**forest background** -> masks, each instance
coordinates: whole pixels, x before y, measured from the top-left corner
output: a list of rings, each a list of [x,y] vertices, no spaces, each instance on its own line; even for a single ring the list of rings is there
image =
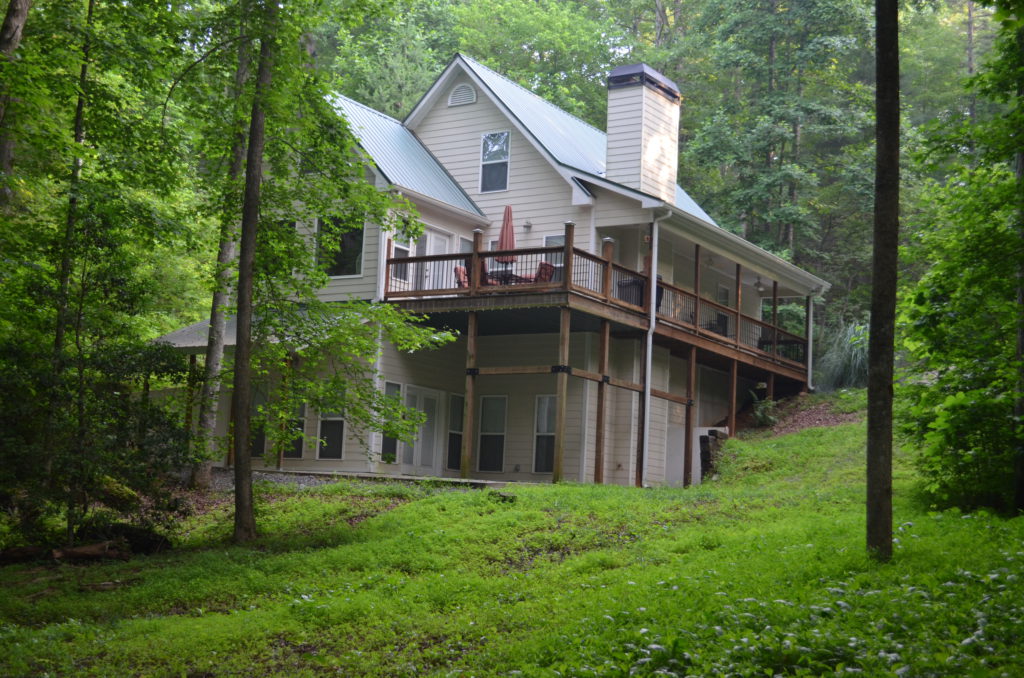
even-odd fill
[[[616,65],[644,61],[674,80],[682,92],[679,182],[722,226],[833,283],[816,316],[822,386],[858,385],[864,377],[873,199],[873,15],[866,0],[527,1],[523,0],[296,0],[279,5],[252,0],[190,2],[9,0],[0,46],[0,211],[0,300],[2,495],[27,519],[57,501],[72,515],[88,493],[117,494],[108,477],[139,488],[157,476],[151,469],[195,461],[179,416],[154,406],[146,396],[151,383],[196,382],[201,376],[149,340],[208,315],[210,294],[229,265],[217,262],[218,247],[244,219],[248,192],[242,155],[258,109],[267,122],[265,165],[305,171],[266,173],[255,258],[257,303],[272,304],[295,295],[295,280],[317,283],[315,268],[303,277],[301,243],[294,236],[294,196],[301,195],[310,213],[334,213],[342,227],[375,215],[384,221],[392,205],[361,186],[350,133],[330,116],[325,93],[337,90],[401,120],[456,51],[465,52],[595,126],[605,126],[605,75]],[[902,11],[903,223],[901,350],[904,431],[921,447],[919,466],[936,501],[1010,507],[1021,456],[1020,361],[1023,184],[1020,173],[1022,27],[1016,2],[987,7],[958,1],[907,4]],[[367,409],[369,420],[403,420],[385,401]]]

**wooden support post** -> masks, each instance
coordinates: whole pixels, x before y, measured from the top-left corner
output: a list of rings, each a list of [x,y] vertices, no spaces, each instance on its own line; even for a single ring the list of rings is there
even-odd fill
[[[610,238],[603,238],[602,254],[605,264],[602,285],[602,291],[604,299],[608,302],[612,297],[612,262],[614,251],[614,241]]]
[[[735,269],[735,295],[736,317],[736,323],[735,342],[738,347],[740,344],[741,333],[742,301],[742,284],[741,280],[742,274],[742,265],[737,263]]]
[[[644,393],[642,390],[638,395],[639,404],[637,421],[638,427],[636,457],[634,472],[634,483],[635,487],[642,487],[643,481],[643,465],[647,462],[644,458],[644,428],[643,424],[645,416],[645,400]],[[646,366],[647,362],[647,346],[646,341],[641,341],[641,365]],[[650,378],[645,369],[641,383],[642,387]]]
[[[568,378],[570,326],[570,311],[568,307],[562,307],[560,311],[560,322],[558,352],[558,364],[560,368],[556,375],[556,425],[553,458],[553,467],[552,482],[556,483],[562,481],[565,442],[565,438],[568,392]],[[567,242],[571,233],[571,229],[567,223]]]
[[[487,281],[480,280],[481,268],[481,260],[480,253],[482,249],[483,237],[483,229],[474,229],[473,234],[473,249],[470,257],[468,274],[470,285],[470,295],[475,297],[480,286]]]
[[[607,404],[607,396],[609,385],[603,378],[608,375],[609,365],[610,331],[610,321],[602,319],[601,326],[599,349],[599,372],[603,379],[598,383],[596,425],[594,472],[594,484],[603,484],[604,479],[605,423]],[[610,260],[606,255],[606,261]],[[608,248],[606,243],[606,254]]]
[[[688,362],[687,389],[687,397],[690,402],[686,414],[684,450],[684,487],[692,484],[693,439],[695,430],[696,402],[696,374],[697,350],[695,346],[691,346],[689,351]]]
[[[694,277],[694,294],[695,298],[694,305],[694,317],[693,321],[698,334],[700,333],[701,323],[701,312],[700,308],[701,292],[701,267],[700,263],[701,247],[699,244],[695,244],[694,255],[695,266]]]
[[[570,290],[572,286],[573,276],[573,264],[574,236],[575,223],[571,221],[567,221],[564,225],[565,229],[564,238],[563,269],[563,285],[566,290]]]
[[[775,373],[769,373],[767,378],[766,385],[766,394],[765,399],[770,401],[774,400],[775,380]]]
[[[388,238],[387,242],[386,257],[384,281],[384,299],[386,300],[390,291],[390,285],[392,274],[392,270],[390,260],[394,257],[393,242],[392,238]]]
[[[738,361],[733,359],[730,366],[729,397],[728,420],[727,425],[729,429],[729,433],[730,437],[736,436],[737,403]]]
[[[466,335],[467,345],[462,444],[460,466],[460,476],[464,479],[468,479],[470,475],[475,437],[475,420],[476,406],[475,387],[477,364],[477,349],[478,321],[476,311],[469,311],[467,319],[468,325]]]

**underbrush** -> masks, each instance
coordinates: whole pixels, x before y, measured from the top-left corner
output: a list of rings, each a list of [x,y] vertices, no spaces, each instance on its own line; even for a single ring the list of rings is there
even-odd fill
[[[536,676],[719,675],[829,675],[857,671],[872,675],[1022,675],[1024,666],[1017,644],[1024,612],[1024,519],[1007,520],[987,514],[929,513],[912,500],[914,477],[898,454],[895,474],[897,537],[894,563],[882,566],[867,559],[864,546],[863,423],[727,443],[718,481],[689,489],[522,485],[500,490],[445,490],[439,486],[345,482],[310,488],[259,486],[261,540],[249,548],[226,543],[232,518],[226,506],[182,525],[173,553],[87,567],[8,567],[0,571],[6,595],[0,598],[0,673],[7,675],[261,675],[302,676],[523,675]]]

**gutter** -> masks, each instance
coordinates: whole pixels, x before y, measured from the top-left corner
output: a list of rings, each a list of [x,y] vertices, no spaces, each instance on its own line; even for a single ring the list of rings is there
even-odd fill
[[[649,458],[650,438],[650,429],[652,388],[651,384],[653,341],[655,332],[657,305],[657,276],[658,264],[659,222],[669,218],[672,214],[672,210],[666,210],[665,214],[654,219],[651,223],[651,261],[649,274],[649,325],[646,336],[644,375],[642,434],[642,443],[639,462],[640,466],[640,485],[644,487],[648,486],[647,477],[647,462]]]

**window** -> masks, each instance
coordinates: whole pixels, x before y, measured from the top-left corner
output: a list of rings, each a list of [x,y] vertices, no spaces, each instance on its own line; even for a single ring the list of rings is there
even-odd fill
[[[451,395],[449,399],[449,418],[447,456],[447,469],[461,470],[461,453],[463,438],[464,397],[460,395]]]
[[[392,266],[392,276],[395,280],[399,280],[407,283],[409,279],[409,265],[404,263],[402,264],[396,264]],[[394,242],[393,247],[393,258],[398,259],[408,258],[410,255],[410,248],[408,243],[404,243]]]
[[[471,85],[463,83],[456,86],[450,93],[447,106],[451,107],[475,103],[476,99],[476,91]]]
[[[480,192],[505,191],[508,187],[509,153],[510,133],[506,131],[483,134],[482,140]]]
[[[328,276],[334,277],[351,276],[357,276],[362,274],[363,243],[363,228],[354,228],[338,234],[334,229],[340,225],[335,221],[331,226],[332,230],[330,243],[321,245],[319,256]],[[324,231],[324,220],[318,220],[318,228]]]
[[[717,287],[717,295],[716,300],[720,305],[729,306],[731,297],[730,288],[726,285],[719,284]]]
[[[302,458],[305,438],[304,439],[305,418],[306,414],[305,409],[305,404],[299,406],[295,416],[289,423],[291,430],[295,437],[292,439],[291,444],[284,449],[283,454],[283,458]]]
[[[505,433],[506,396],[482,396],[481,401],[481,407],[479,448],[479,471],[499,472],[503,471],[503,453]]]
[[[536,399],[534,473],[551,473],[553,469],[555,438],[555,427],[557,398],[553,395],[539,395]]]
[[[343,456],[344,422],[340,413],[329,413],[323,412],[320,414],[318,459],[340,460]]]
[[[473,240],[461,237],[459,239],[459,253],[472,253],[473,249]]]
[[[382,440],[381,457],[381,462],[386,463],[396,463],[399,439],[385,435]],[[399,401],[401,400],[401,385],[393,382],[385,382],[385,395],[390,398],[393,398]]]

